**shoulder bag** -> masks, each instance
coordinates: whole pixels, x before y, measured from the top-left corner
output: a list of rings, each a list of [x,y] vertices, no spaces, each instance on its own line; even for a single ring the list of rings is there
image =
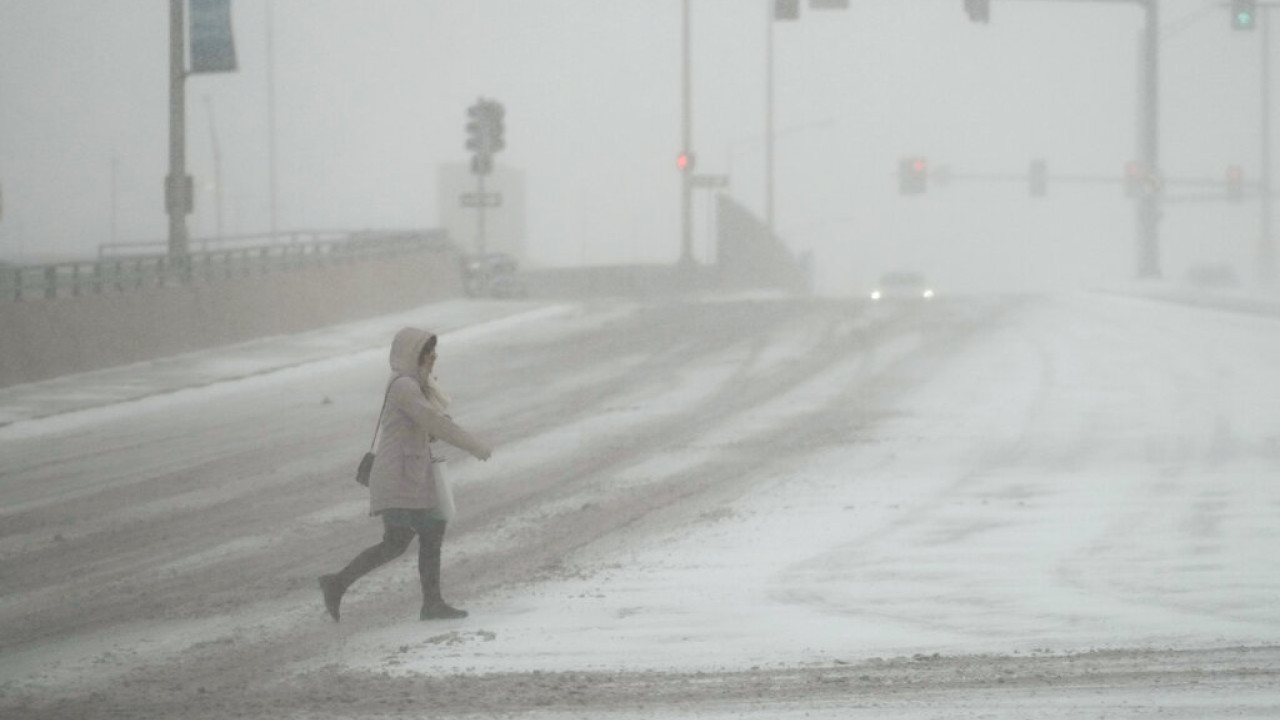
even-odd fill
[[[359,464],[355,478],[356,482],[362,486],[368,487],[372,468],[376,457],[376,455],[374,451],[378,434],[380,429],[381,420],[384,414],[391,387],[389,382],[379,415],[375,430],[369,451],[365,453]]]

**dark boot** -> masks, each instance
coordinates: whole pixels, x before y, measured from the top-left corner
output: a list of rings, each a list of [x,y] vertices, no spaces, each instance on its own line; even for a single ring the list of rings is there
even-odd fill
[[[335,622],[340,621],[340,607],[341,599],[345,591],[345,587],[340,582],[337,574],[327,574],[319,577],[319,585],[322,591],[325,607]]]
[[[460,619],[468,616],[467,611],[450,606],[442,598],[440,588],[441,549],[446,523],[433,524],[429,529],[419,531],[419,570],[422,589],[423,603],[419,620],[446,619]]]
[[[442,600],[438,600],[428,605],[425,601],[420,613],[420,620],[447,619],[460,619],[468,617],[469,613],[465,610],[452,607]]]
[[[413,538],[413,531],[407,528],[392,527],[388,526],[385,530],[382,542],[363,551],[358,555],[339,573],[320,576],[319,581],[326,609],[336,623],[340,619],[340,606],[342,597],[351,584],[367,573],[401,555]]]

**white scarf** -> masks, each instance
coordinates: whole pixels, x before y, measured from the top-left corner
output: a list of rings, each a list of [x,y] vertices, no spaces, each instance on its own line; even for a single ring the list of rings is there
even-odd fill
[[[451,403],[451,399],[447,393],[441,388],[434,375],[420,376],[419,380],[424,396],[431,407],[438,412],[442,414],[446,414],[446,410]]]

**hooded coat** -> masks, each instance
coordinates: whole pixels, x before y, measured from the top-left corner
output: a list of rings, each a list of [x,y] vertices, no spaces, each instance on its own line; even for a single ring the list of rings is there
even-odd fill
[[[419,376],[418,358],[433,333],[418,328],[403,328],[394,338],[390,353],[391,377],[388,387],[386,405],[380,423],[380,438],[369,484],[372,515],[391,508],[429,509],[437,506],[435,487],[430,477],[431,459],[430,439],[439,439],[477,456],[488,455],[489,447],[455,424],[444,412],[449,400],[431,378]]]

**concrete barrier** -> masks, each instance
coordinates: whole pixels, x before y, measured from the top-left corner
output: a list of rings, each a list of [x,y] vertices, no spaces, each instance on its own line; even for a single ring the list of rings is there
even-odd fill
[[[628,265],[579,268],[553,268],[522,271],[519,276],[530,297],[572,299],[602,297],[661,298],[702,293],[716,290],[718,273],[715,267],[690,267],[647,265]]]
[[[380,259],[297,269],[254,276],[191,282],[186,284],[71,297],[0,303],[0,387],[146,360],[278,334],[292,333],[411,308],[434,299],[460,296],[461,286],[458,257],[452,249],[439,249]]]

